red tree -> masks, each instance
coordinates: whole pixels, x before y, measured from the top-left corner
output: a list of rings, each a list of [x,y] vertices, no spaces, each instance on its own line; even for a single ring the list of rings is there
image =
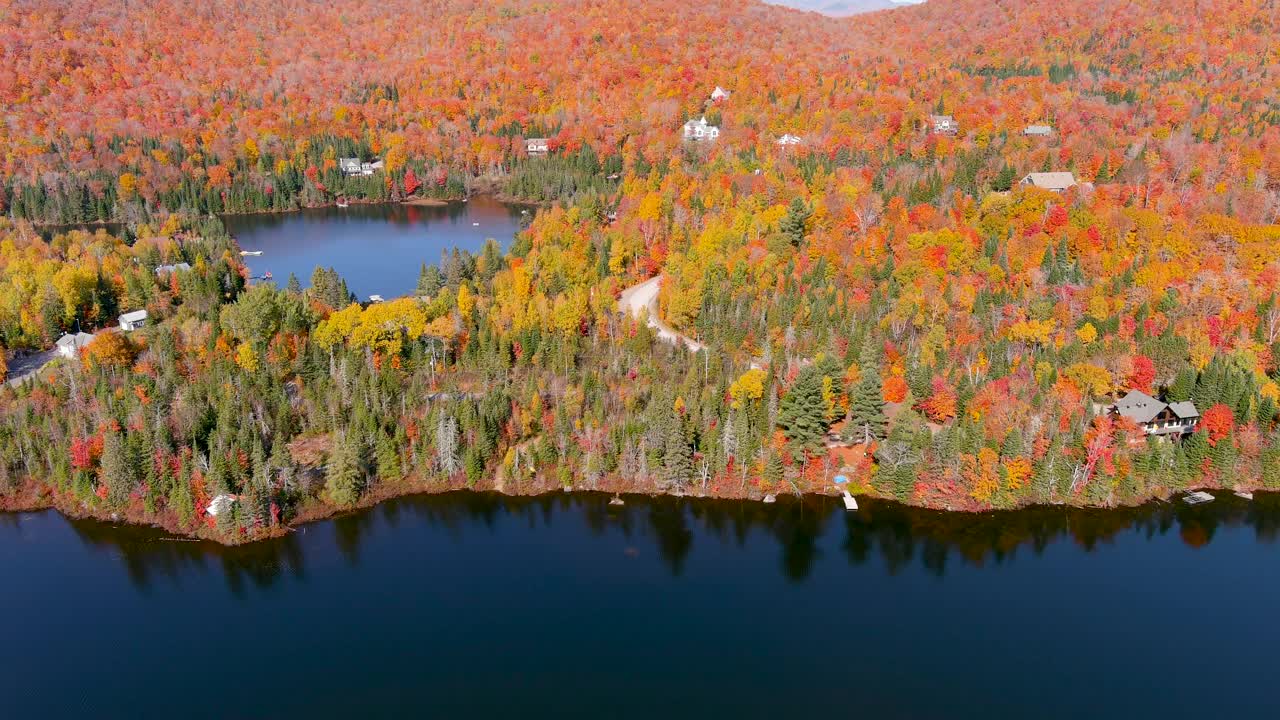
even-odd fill
[[[1155,369],[1154,362],[1148,357],[1144,355],[1138,355],[1133,358],[1133,367],[1128,379],[1129,387],[1150,393],[1155,377]]]
[[[407,196],[412,195],[421,187],[422,183],[417,177],[413,169],[409,167],[406,171],[403,182],[404,194]]]
[[[1202,426],[1208,431],[1210,444],[1215,444],[1219,440],[1229,435],[1234,428],[1234,420],[1231,408],[1224,404],[1219,403],[1206,410],[1201,419]]]

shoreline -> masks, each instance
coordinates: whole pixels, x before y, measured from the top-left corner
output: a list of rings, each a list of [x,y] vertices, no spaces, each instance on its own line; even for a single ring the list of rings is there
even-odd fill
[[[669,498],[681,500],[739,501],[767,506],[766,493],[751,491],[706,492],[696,489],[678,492],[648,491],[618,487],[606,482],[597,487],[557,487],[535,482],[511,491],[496,476],[484,483],[472,485],[459,481],[425,483],[408,479],[369,494],[352,506],[341,507],[320,503],[303,504],[289,522],[249,536],[226,535],[201,524],[194,530],[184,530],[160,517],[147,517],[127,509],[122,512],[104,512],[65,501],[72,499],[20,493],[9,502],[0,504],[0,515],[54,510],[68,519],[87,519],[124,526],[151,528],[170,534],[173,540],[209,542],[226,547],[235,547],[279,538],[308,525],[370,510],[384,503],[402,498],[460,492],[497,495],[514,498],[529,498],[560,494],[589,494],[612,495],[627,498]],[[1158,503],[1177,504],[1177,495],[1202,490],[1233,493],[1225,488],[1191,487],[1162,496],[1151,496],[1136,502],[1107,505],[1056,503],[1035,503],[1009,508],[952,508],[905,502],[878,493],[871,487],[863,486],[849,492],[855,497],[899,504],[904,507],[946,515],[972,515],[1025,512],[1043,509],[1117,511]],[[799,494],[788,487],[775,498],[802,500],[813,498],[839,499],[835,485]],[[1251,492],[1266,495],[1274,491],[1258,489]]]
[[[413,207],[445,207],[463,202],[468,199],[478,197],[489,197],[505,205],[516,205],[534,207],[543,207],[551,204],[508,197],[500,193],[486,192],[479,192],[466,197],[442,199],[427,197],[415,197],[402,200],[380,199],[375,200],[359,199],[347,199],[348,205],[401,205]],[[66,223],[53,223],[25,219],[32,227],[40,229],[57,228],[75,229],[80,228],[110,229],[114,226],[124,227],[126,223],[120,220],[100,220]],[[213,213],[217,217],[244,217],[260,215],[281,215],[315,209],[338,208],[336,199],[330,202],[281,210],[270,209],[249,211]]]

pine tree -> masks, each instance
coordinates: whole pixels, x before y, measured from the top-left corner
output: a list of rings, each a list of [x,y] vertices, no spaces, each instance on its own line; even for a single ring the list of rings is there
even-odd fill
[[[422,263],[418,281],[416,291],[419,296],[434,297],[439,290],[443,285],[443,280],[439,268],[435,265],[429,265]]]
[[[101,462],[100,481],[106,485],[108,502],[114,507],[123,507],[128,501],[130,495],[136,487],[137,480],[125,440],[119,432],[109,432],[105,437]]]
[[[804,240],[806,233],[806,222],[813,215],[813,210],[800,197],[793,199],[786,214],[780,222],[779,231],[790,239],[793,246],[797,246]]]
[[[664,454],[664,479],[667,486],[672,487],[684,487],[694,475],[692,450],[684,434],[681,419],[673,412],[666,423]]]
[[[884,438],[889,419],[884,415],[881,381],[878,368],[870,366],[864,369],[850,402],[849,413],[850,422],[846,434],[853,438],[861,438],[862,442],[867,443],[874,439]]]
[[[777,423],[782,429],[797,455],[807,452],[815,452],[821,448],[827,427],[825,402],[822,396],[822,383],[818,373],[812,365],[802,370],[795,382],[783,397],[779,411]]]
[[[348,433],[341,433],[335,437],[326,468],[326,488],[332,501],[336,504],[344,506],[354,505],[358,500],[362,489],[362,480],[356,448]]]
[[[1182,402],[1190,400],[1193,392],[1196,386],[1196,371],[1189,367],[1184,367],[1178,373],[1173,383],[1168,389],[1166,397],[1169,402]]]
[[[378,480],[395,482],[402,478],[403,473],[400,458],[400,453],[397,446],[390,435],[383,433],[379,433],[375,450]]]

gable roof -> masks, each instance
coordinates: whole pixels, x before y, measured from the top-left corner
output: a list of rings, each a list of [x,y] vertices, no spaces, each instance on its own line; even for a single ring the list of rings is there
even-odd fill
[[[1188,401],[1176,402],[1169,405],[1170,410],[1180,419],[1187,419],[1200,417],[1198,411],[1192,402]]]
[[[61,348],[75,348],[77,349],[86,345],[94,338],[89,333],[80,332],[75,334],[65,334],[56,341],[56,345]]]
[[[1035,172],[1027,175],[1022,182],[1040,188],[1050,190],[1064,190],[1077,184],[1072,172]]]
[[[1168,406],[1164,403],[1140,391],[1132,390],[1115,403],[1114,407],[1120,415],[1140,424],[1149,422],[1153,419]]]
[[[137,310],[120,315],[119,320],[122,322],[135,322],[145,320],[148,316],[146,310]]]

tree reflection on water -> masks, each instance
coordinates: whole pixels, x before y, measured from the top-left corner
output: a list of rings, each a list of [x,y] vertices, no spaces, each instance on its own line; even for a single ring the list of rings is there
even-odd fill
[[[85,520],[69,520],[80,540],[88,546],[120,556],[135,587],[145,591],[158,576],[180,585],[185,573],[220,569],[230,590],[239,596],[248,588],[266,588],[286,577],[305,582],[308,553],[329,552],[328,536],[348,565],[359,566],[364,542],[376,533],[410,533],[419,525],[464,544],[472,533],[490,533],[509,524],[537,532],[558,523],[579,524],[594,539],[619,534],[630,547],[653,548],[672,577],[681,575],[693,550],[703,543],[717,542],[735,553],[760,552],[750,541],[762,536],[778,544],[781,574],[793,584],[807,580],[819,560],[833,555],[856,567],[878,561],[891,576],[916,565],[938,578],[944,576],[950,563],[981,567],[1009,563],[1021,552],[1039,555],[1054,543],[1069,542],[1089,553],[1126,536],[1149,540],[1174,532],[1187,546],[1200,547],[1210,544],[1220,527],[1251,527],[1258,542],[1273,542],[1280,530],[1280,495],[1259,494],[1253,503],[1225,495],[1212,503],[1193,507],[1176,501],[1151,503],[1140,507],[1102,510],[1049,507],[977,514],[937,512],[866,498],[857,512],[847,513],[832,498],[782,498],[774,505],[746,502],[629,496],[624,507],[609,506],[606,494],[558,494],[529,498],[508,497],[490,493],[456,492],[403,498],[319,524],[304,526],[284,537],[237,547],[173,539],[160,531]],[[15,516],[0,515],[0,534],[22,532]]]

